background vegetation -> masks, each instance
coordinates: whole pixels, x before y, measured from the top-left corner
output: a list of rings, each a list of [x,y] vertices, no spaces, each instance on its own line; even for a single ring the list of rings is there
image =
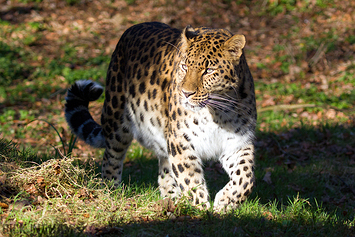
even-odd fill
[[[225,1],[133,0],[64,0],[0,0],[0,236],[233,236],[355,236],[355,27],[355,2],[351,0],[279,0]],[[176,204],[169,200],[160,200],[157,188],[157,162],[151,152],[135,144],[131,148],[125,163],[123,186],[114,191],[100,179],[100,161],[103,151],[92,149],[79,140],[72,149],[73,141],[65,121],[63,112],[66,89],[77,79],[93,79],[103,84],[110,56],[120,36],[129,26],[145,21],[160,21],[180,29],[187,25],[226,28],[235,33],[245,34],[247,41],[245,53],[256,84],[257,104],[259,113],[256,144],[257,184],[251,196],[239,209],[224,214],[197,210],[183,200]],[[218,163],[206,162],[205,167],[212,196],[229,180]],[[90,105],[95,118],[99,119],[103,99]]]

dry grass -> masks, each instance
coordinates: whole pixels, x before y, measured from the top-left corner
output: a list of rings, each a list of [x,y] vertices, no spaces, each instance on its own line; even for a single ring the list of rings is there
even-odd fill
[[[1,191],[9,190],[10,194],[8,197],[1,196],[0,203],[4,204],[1,214],[1,221],[4,226],[22,226],[25,222],[27,226],[46,226],[58,223],[68,226],[72,226],[76,228],[84,228],[84,232],[96,230],[102,226],[106,226],[112,223],[125,223],[156,220],[168,217],[164,214],[168,210],[176,207],[169,201],[157,201],[159,195],[157,190],[152,189],[144,193],[141,192],[140,188],[133,185],[123,185],[112,192],[110,183],[105,182],[94,173],[92,164],[83,164],[77,159],[65,157],[61,159],[52,159],[40,164],[33,163],[32,166],[25,168],[6,162],[1,163],[0,170],[7,170],[6,172],[0,171],[0,177],[5,177]]]

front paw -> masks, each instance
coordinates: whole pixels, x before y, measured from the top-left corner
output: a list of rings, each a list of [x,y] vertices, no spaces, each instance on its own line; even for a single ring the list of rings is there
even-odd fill
[[[214,201],[214,205],[213,207],[214,211],[221,212],[226,212],[232,209],[234,209],[238,207],[240,203],[230,197],[229,192],[223,189],[217,193]]]

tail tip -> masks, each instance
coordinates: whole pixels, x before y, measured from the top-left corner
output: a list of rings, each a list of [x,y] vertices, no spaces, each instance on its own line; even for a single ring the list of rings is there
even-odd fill
[[[101,95],[103,92],[103,87],[99,84],[96,82],[89,80],[78,80],[70,87],[68,91],[68,95],[65,100],[69,100],[73,98],[78,98],[78,97],[83,100],[90,101],[94,101],[98,99]]]

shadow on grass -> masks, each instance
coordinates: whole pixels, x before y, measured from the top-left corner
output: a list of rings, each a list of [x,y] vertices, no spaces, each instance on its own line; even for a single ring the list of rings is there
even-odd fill
[[[207,215],[200,219],[171,220],[146,223],[139,223],[123,226],[121,231],[127,236],[224,236],[294,236],[298,235],[305,236],[334,236],[338,234],[345,236],[353,233],[351,229],[339,223],[332,223],[332,221],[308,223],[301,219],[293,219],[285,221],[275,220],[270,220],[264,217],[259,216],[230,214],[222,217]]]
[[[309,200],[311,204],[315,205],[315,198],[328,211],[332,212],[337,210],[340,215],[354,218],[355,198],[355,139],[353,139],[355,134],[355,127],[351,126],[345,127],[341,125],[332,126],[328,125],[318,128],[304,126],[304,127],[288,130],[277,134],[273,133],[259,133],[258,137],[256,158],[257,162],[256,174],[257,180],[257,184],[252,196],[257,195],[260,199],[261,203],[266,203],[275,200],[281,203],[285,203],[289,198],[298,195]]]
[[[256,186],[248,202],[256,202],[264,207],[275,203],[276,208],[282,212],[285,206],[291,206],[290,202],[296,198],[305,199],[305,209],[322,210],[323,214],[308,219],[294,213],[284,218],[277,218],[268,212],[261,213],[259,208],[246,213],[236,211],[230,215],[222,216],[207,214],[201,218],[193,219],[144,222],[123,225],[112,223],[112,226],[119,226],[119,232],[129,236],[144,236],[148,235],[165,236],[242,236],[250,235],[257,236],[294,236],[300,234],[304,236],[353,236],[354,230],[342,223],[349,221],[353,221],[355,217],[355,142],[354,138],[355,132],[355,126],[345,127],[341,125],[326,125],[318,128],[303,126],[304,127],[284,131],[279,133],[258,132],[258,137],[256,145]],[[135,182],[140,186],[147,182],[157,187],[157,179],[158,169],[156,160],[141,158],[133,161],[124,173],[126,173],[125,181]],[[205,162],[205,174],[212,198],[227,183],[228,178],[217,162]],[[323,221],[318,220],[325,212],[328,217]],[[265,178],[266,173],[270,178]]]
[[[122,224],[121,220],[114,221],[108,225],[101,225],[81,227],[59,223],[40,226],[19,226],[9,225],[3,227],[9,236],[106,236],[203,236],[298,236],[353,236],[354,232],[354,227],[350,228],[333,218],[322,221],[304,219],[298,216],[286,219],[274,219],[268,218],[260,213],[254,213],[240,214],[237,212],[221,216],[208,213],[199,218],[190,218],[187,216],[173,220],[155,221],[143,221],[126,224]]]
[[[275,200],[280,203],[285,203],[292,197],[299,195],[313,203],[315,199],[330,211],[338,209],[348,211],[355,208],[355,138],[355,126],[346,127],[339,125],[333,126],[327,125],[319,128],[305,126],[301,128],[286,130],[277,134],[273,133],[258,132],[256,146],[256,186],[250,198],[260,198],[261,203],[265,204]],[[158,164],[156,159],[142,157],[131,161],[125,165],[123,179],[125,183],[137,183],[137,186],[148,183],[157,188]],[[217,162],[205,162],[205,175],[212,197],[228,182],[228,177]]]
[[[22,19],[21,15],[30,14],[31,14],[31,11],[36,10],[40,10],[36,7],[32,6],[15,6],[17,7],[12,7],[5,10],[1,10],[0,13],[0,18],[1,20],[9,22],[13,24],[22,23]]]
[[[346,127],[342,125],[326,125],[318,128],[305,126],[277,133],[269,132],[258,132],[256,146],[256,185],[250,197],[251,200],[258,199],[261,205],[276,202],[279,207],[286,204],[295,197],[299,197],[308,200],[310,206],[315,207],[320,206],[329,213],[334,213],[342,219],[354,220],[355,210],[355,141],[355,126]],[[124,171],[124,183],[135,183],[139,186],[148,183],[157,188],[157,177],[158,173],[157,160],[142,158],[135,160],[131,160]],[[228,181],[228,177],[217,162],[205,162],[205,175],[212,199],[215,195]]]

